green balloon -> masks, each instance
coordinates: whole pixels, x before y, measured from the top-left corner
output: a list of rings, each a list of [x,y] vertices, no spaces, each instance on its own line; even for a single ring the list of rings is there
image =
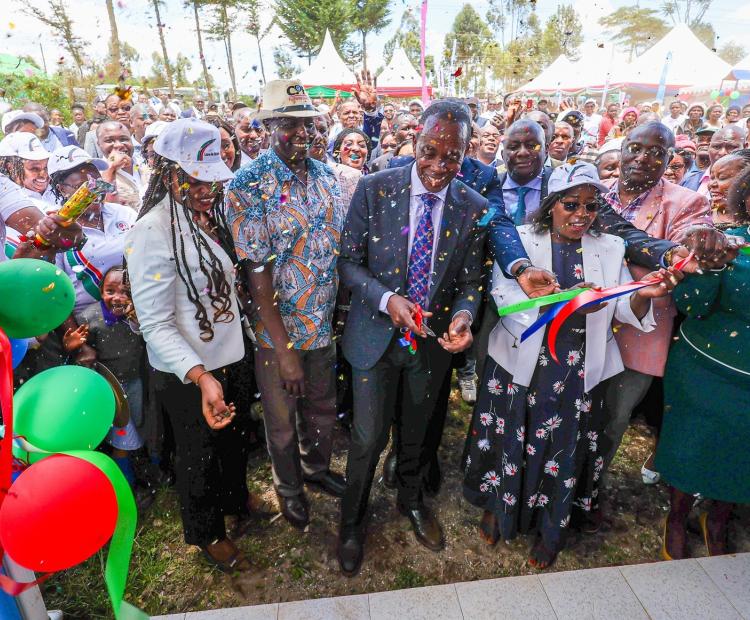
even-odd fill
[[[14,396],[14,432],[39,449],[51,452],[70,450],[93,450],[103,441],[112,425],[115,411],[115,397],[106,379],[94,371],[80,366],[62,366],[49,369],[36,375],[20,387]],[[38,460],[38,454],[31,461]]]
[[[75,292],[70,278],[53,264],[35,259],[17,259],[8,261],[0,262],[0,299],[4,301],[0,305],[0,326],[10,338],[29,338],[46,333],[59,326],[72,312],[75,301]]]
[[[729,94],[730,99],[735,100],[739,98],[740,96],[740,92],[736,90],[732,91],[730,95]]]

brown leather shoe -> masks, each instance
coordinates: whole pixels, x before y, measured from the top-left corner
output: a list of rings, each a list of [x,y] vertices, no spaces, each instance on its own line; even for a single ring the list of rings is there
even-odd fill
[[[397,460],[395,452],[390,451],[387,455],[383,465],[383,481],[385,486],[390,489],[395,489],[397,486],[396,476]]]
[[[429,549],[436,552],[442,550],[445,545],[445,541],[441,525],[429,509],[424,505],[410,509],[405,508],[399,505],[399,510],[403,515],[408,517],[410,521],[416,537],[419,542]]]

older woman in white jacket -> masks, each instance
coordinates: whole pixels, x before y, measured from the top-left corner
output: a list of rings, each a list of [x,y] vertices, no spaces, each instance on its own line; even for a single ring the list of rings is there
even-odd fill
[[[603,382],[624,368],[611,327],[613,318],[648,332],[654,328],[651,299],[667,294],[680,276],[664,270],[649,275],[660,282],[631,294],[575,313],[563,324],[555,343],[560,364],[552,360],[545,343],[547,332],[541,329],[522,343],[521,335],[538,318],[539,309],[502,317],[489,338],[487,366],[467,439],[464,494],[471,503],[485,510],[480,526],[480,536],[490,544],[514,538],[519,532],[536,534],[529,558],[530,565],[544,569],[552,563],[564,543],[564,535],[575,507],[589,512],[597,494],[596,484],[603,464],[599,444],[603,423]],[[633,280],[625,264],[623,239],[593,230],[602,191],[606,191],[591,164],[562,165],[553,172],[549,182],[550,193],[541,206],[533,224],[518,229],[532,264],[554,271],[562,288],[589,287],[613,287]],[[506,278],[495,265],[491,292],[499,308],[527,299],[515,280]]]

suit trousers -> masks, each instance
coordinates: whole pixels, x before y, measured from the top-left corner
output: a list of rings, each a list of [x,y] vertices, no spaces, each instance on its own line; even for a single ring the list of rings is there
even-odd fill
[[[451,355],[439,346],[435,338],[419,339],[417,352],[413,355],[399,343],[400,334],[395,334],[383,356],[370,370],[353,369],[354,396],[354,412],[347,466],[347,488],[342,501],[341,528],[359,528],[363,523],[375,470],[381,453],[387,444],[391,426],[395,421],[397,440],[397,477],[399,505],[407,509],[421,505],[421,483],[425,466],[433,457],[425,445],[428,429],[433,422],[433,413],[435,402],[450,365]],[[400,394],[401,403],[396,404]]]
[[[257,348],[255,352],[256,380],[261,393],[268,450],[271,459],[274,485],[278,493],[284,497],[293,497],[303,493],[303,477],[314,479],[323,476],[329,468],[333,439],[332,434],[336,419],[336,344],[332,343],[326,347],[312,350],[297,350],[303,365],[305,380],[305,396],[298,398],[290,397],[284,389],[279,375],[277,358],[273,348]]]
[[[249,411],[238,412],[232,424],[217,432],[209,427],[203,415],[200,389],[192,383],[184,384],[173,374],[154,370],[153,383],[158,404],[168,415],[173,430],[176,447],[175,471],[185,542],[189,544],[204,546],[226,537],[224,516],[246,514],[248,495],[246,480],[248,442],[244,428],[245,419],[249,417]],[[227,368],[211,372],[223,384],[228,403],[232,395],[227,389]]]

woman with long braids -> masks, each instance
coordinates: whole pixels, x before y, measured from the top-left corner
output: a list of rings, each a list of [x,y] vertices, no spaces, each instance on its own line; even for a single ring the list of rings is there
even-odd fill
[[[223,199],[223,183],[234,175],[221,159],[221,138],[218,128],[189,117],[172,122],[156,139],[153,171],[138,220],[128,236],[125,253],[134,306],[147,347],[150,364],[155,368],[155,392],[172,425],[176,444],[176,470],[185,542],[199,546],[207,560],[225,572],[249,569],[249,562],[225,532],[224,515],[250,516],[245,476],[247,451],[236,417],[237,411],[227,392],[230,368],[245,355],[238,301],[235,293],[233,262],[221,245],[224,219],[218,215]]]

